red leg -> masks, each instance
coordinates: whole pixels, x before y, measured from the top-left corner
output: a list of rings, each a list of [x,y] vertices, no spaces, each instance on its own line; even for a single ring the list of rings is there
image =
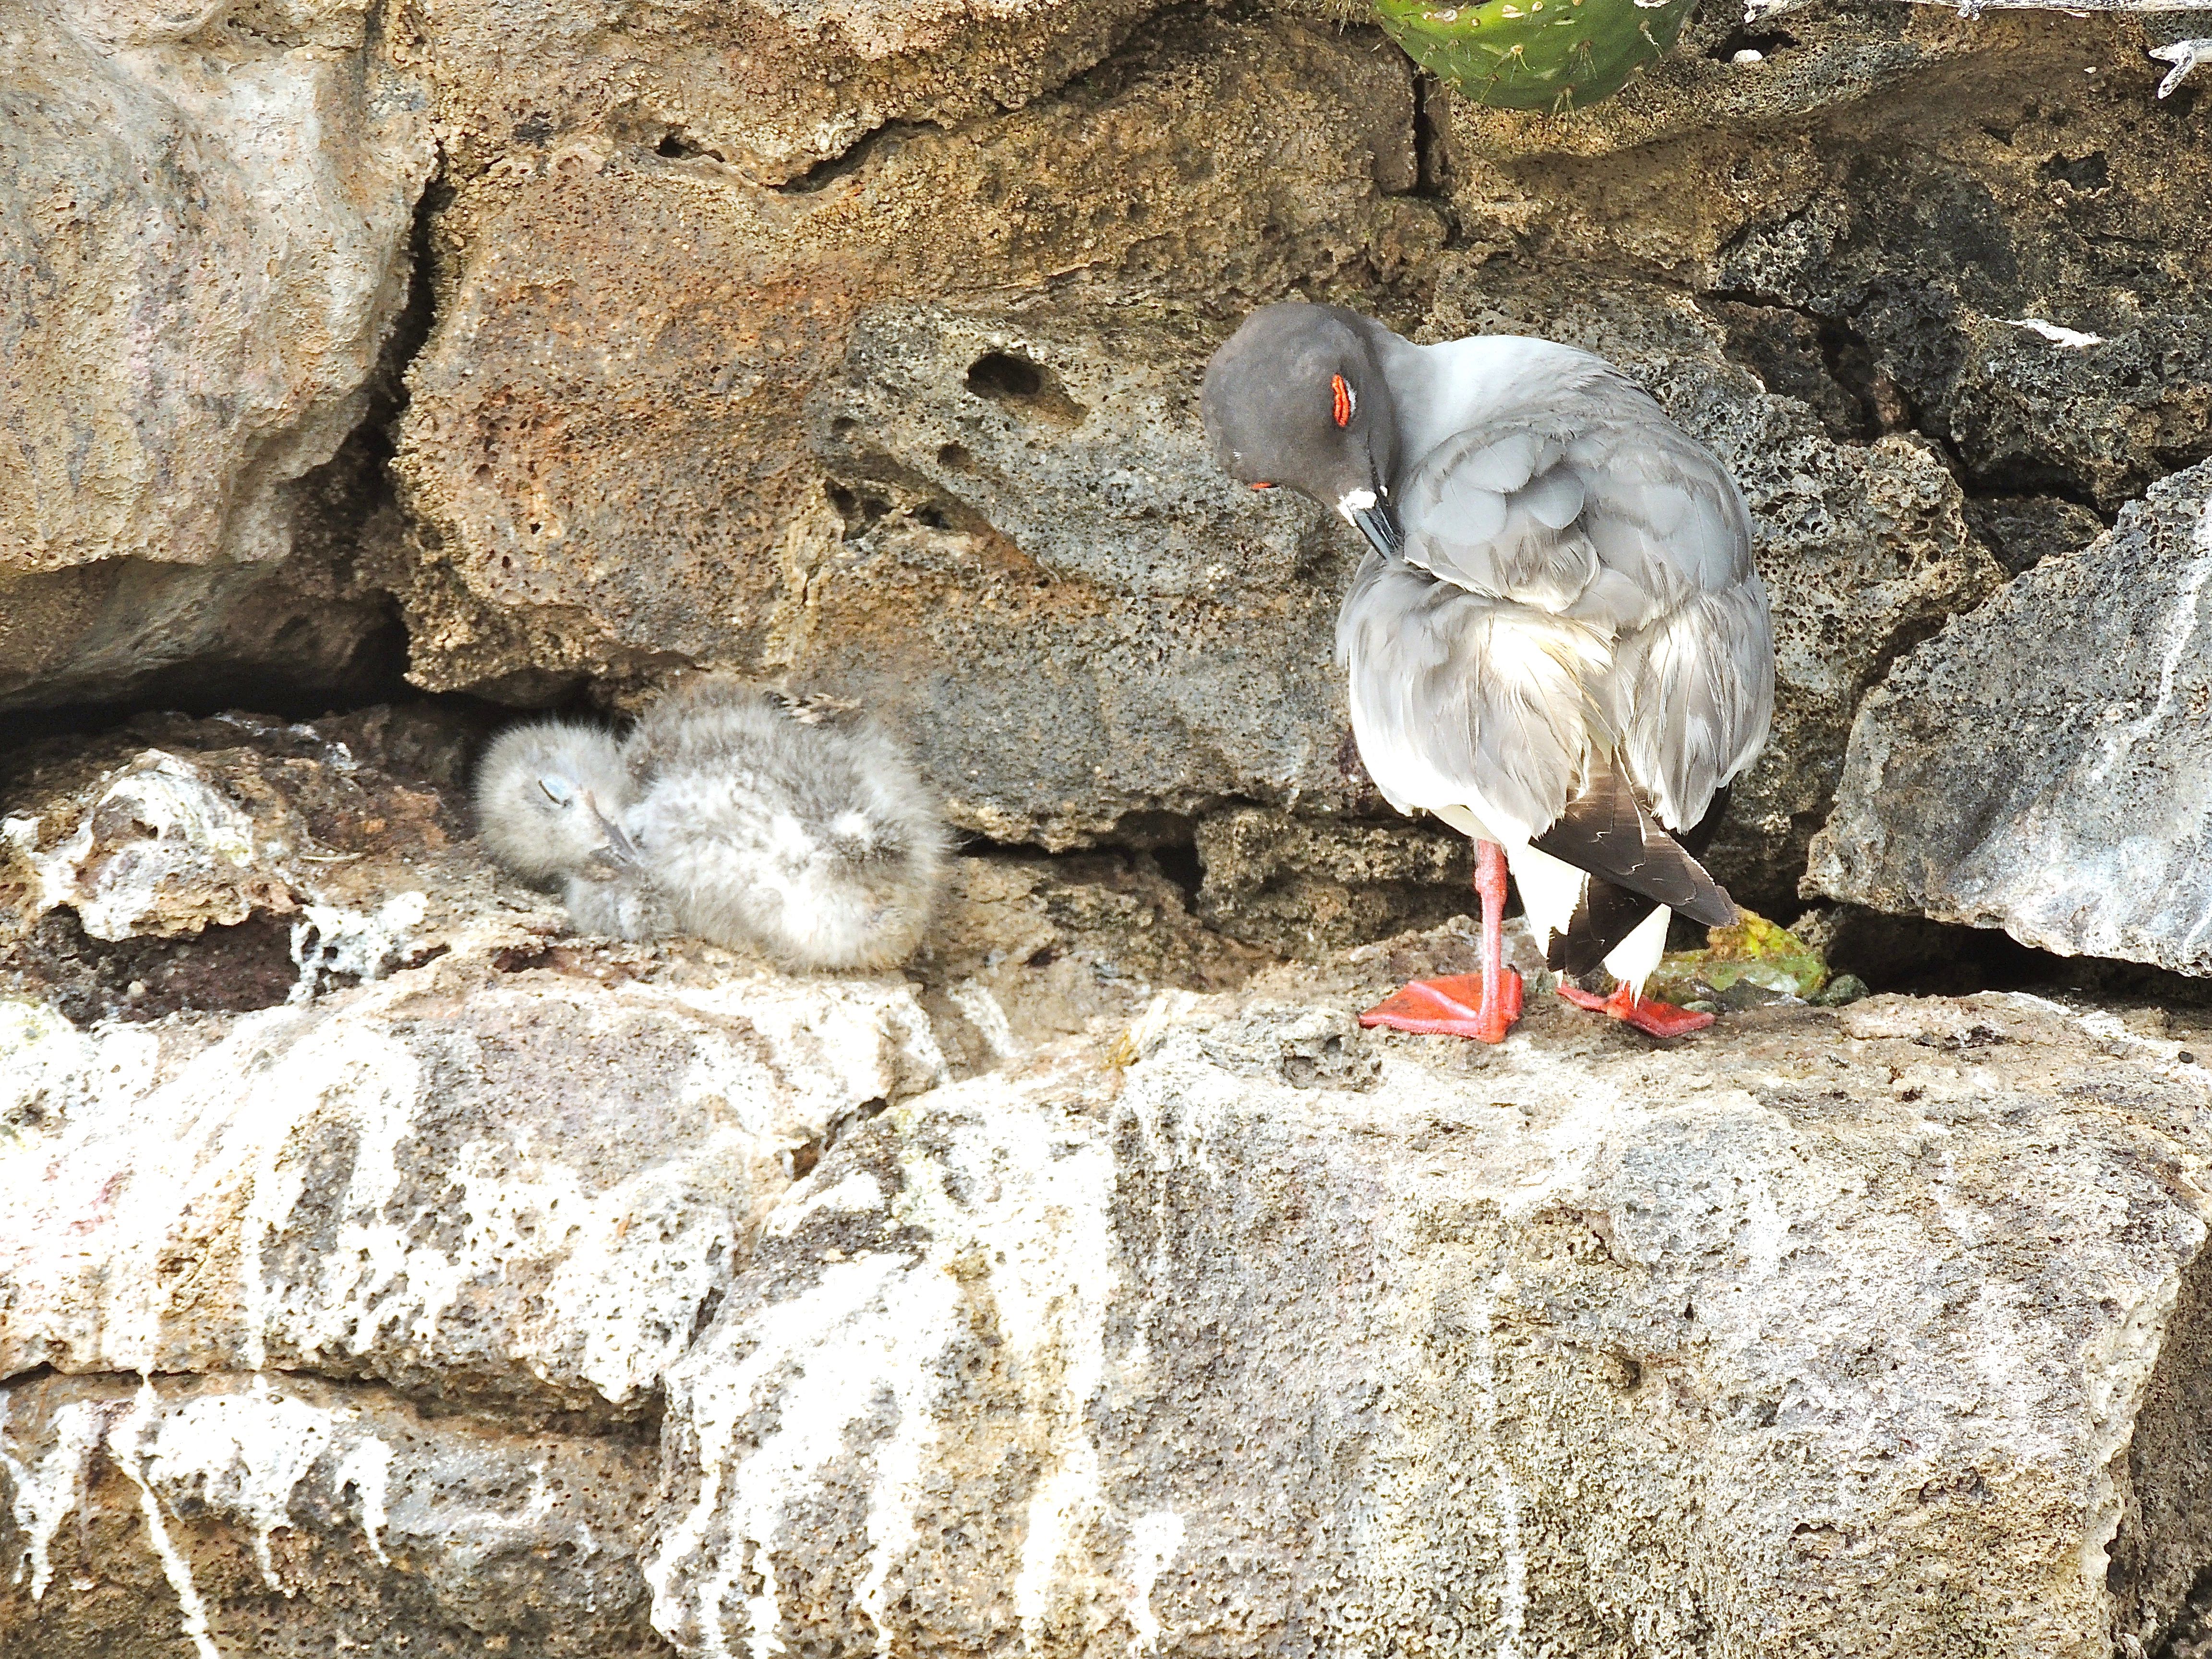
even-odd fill
[[[1520,975],[1504,966],[1503,914],[1508,873],[1504,848],[1493,842],[1477,842],[1478,864],[1475,883],[1483,914],[1483,971],[1479,975],[1462,975],[1411,983],[1358,1018],[1362,1027],[1383,1026],[1407,1032],[1458,1036],[1492,1043],[1501,1042],[1522,1012],[1524,991]]]
[[[1558,987],[1559,994],[1577,1006],[1610,1016],[1656,1037],[1677,1038],[1706,1028],[1714,1023],[1713,1014],[1689,1011],[1656,999],[1638,997],[1629,982],[1623,981],[1609,997],[1600,997],[1564,982]]]

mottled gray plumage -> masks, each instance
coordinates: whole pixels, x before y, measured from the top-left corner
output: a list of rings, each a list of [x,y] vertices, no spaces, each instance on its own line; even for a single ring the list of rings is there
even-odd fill
[[[475,799],[484,845],[495,861],[529,881],[559,883],[573,925],[580,931],[629,938],[648,938],[665,927],[665,915],[639,872],[622,824],[633,803],[634,790],[621,745],[612,735],[595,726],[545,720],[509,728],[489,746],[478,769]]]
[[[625,820],[640,860],[681,928],[723,945],[756,950],[787,966],[813,969],[880,968],[902,961],[918,945],[942,878],[947,841],[939,814],[905,750],[871,716],[830,702],[799,701],[726,677],[704,677],[677,690],[644,715],[623,749],[636,801]]]
[[[1635,926],[1664,904],[1713,924],[1732,919],[1734,908],[1680,842],[1763,746],[1772,713],[1773,653],[1766,597],[1752,561],[1749,514],[1725,468],[1621,373],[1593,355],[1542,340],[1489,336],[1417,347],[1369,319],[1333,307],[1285,304],[1255,312],[1210,365],[1203,401],[1208,431],[1224,467],[1244,483],[1286,484],[1336,507],[1371,544],[1339,613],[1338,657],[1348,671],[1354,731],[1369,773],[1400,810],[1425,809],[1506,849],[1533,922],[1559,932],[1595,912],[1638,933],[1633,969],[1655,962],[1664,929]],[[1585,877],[1619,885],[1644,902],[1589,905]]]

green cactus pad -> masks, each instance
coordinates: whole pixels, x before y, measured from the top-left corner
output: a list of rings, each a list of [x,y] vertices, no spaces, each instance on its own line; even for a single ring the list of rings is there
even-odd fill
[[[1607,98],[1674,44],[1696,0],[1486,0],[1486,3],[1455,6],[1420,0],[1374,0],[1380,24],[1417,62],[1471,100],[1495,106],[1561,113]]]

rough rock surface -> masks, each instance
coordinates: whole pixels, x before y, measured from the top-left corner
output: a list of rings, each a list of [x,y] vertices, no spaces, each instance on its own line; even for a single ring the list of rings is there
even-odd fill
[[[1786,902],[1829,799],[1856,702],[1899,653],[1979,599],[2015,570],[2086,528],[2074,495],[2115,507],[2142,455],[2185,451],[2202,428],[2201,276],[2174,248],[2206,215],[2200,173],[2165,166],[2203,142],[2187,122],[2153,149],[2125,142],[2148,88],[2064,81],[2058,60],[2120,51],[2139,24],[1994,20],[1969,33],[1930,15],[1797,9],[1753,71],[1724,62],[1718,34],[1656,72],[1650,86],[1565,129],[1465,108],[1419,83],[1374,39],[1286,19],[1152,21],[1073,84],[948,131],[897,122],[799,185],[574,98],[492,159],[483,134],[440,222],[440,323],[415,374],[401,469],[418,522],[414,550],[387,577],[405,598],[418,680],[529,699],[588,677],[618,702],[673,659],[714,660],[870,696],[903,715],[968,827],[1053,847],[1125,837],[1132,814],[1204,817],[1251,803],[1326,817],[1361,810],[1327,638],[1352,544],[1302,503],[1236,498],[1204,455],[1189,401],[1206,350],[1245,305],[1291,290],[1340,295],[1435,337],[1479,325],[1550,329],[1620,356],[1743,474],[1783,622],[1783,708],[1771,755],[1747,786],[1716,860],[1753,902]],[[2046,88],[1997,142],[1986,115],[2025,73]],[[2124,258],[2108,227],[2148,225],[2153,248]],[[1281,136],[1314,130],[1352,138],[1321,151]],[[620,346],[542,355],[547,337]],[[641,244],[669,250],[648,272],[629,258]],[[1251,129],[1215,118],[1222,106],[1258,112]]]
[[[1407,977],[1474,965],[1466,921],[1287,967],[1205,927],[1149,855],[969,858],[908,974],[793,980],[682,940],[647,947],[565,936],[558,908],[493,872],[453,811],[473,727],[434,711],[383,710],[313,726],[170,720],[34,755],[7,785],[11,993],[0,1005],[0,1645],[42,1655],[520,1651],[584,1655],[848,1648],[1085,1654],[1131,1650],[2101,1655],[2164,1630],[2212,1551],[2212,1481],[2195,1431],[2212,1389],[2203,1145],[2212,1133],[2212,1032],[2011,997],[1758,1008],[1671,1052],[1543,995],[1504,1048],[1361,1033],[1352,1014]],[[1235,817],[1237,866],[1313,880],[1299,820]],[[134,988],[70,969],[118,953],[142,965]],[[289,937],[259,981],[235,970]]]
[[[0,361],[6,362],[0,449],[0,703],[109,697],[172,662],[264,663],[271,604],[294,625],[290,666],[304,678],[336,678],[384,611],[364,604],[339,613],[274,586],[268,569],[294,550],[297,516],[315,506],[311,480],[370,411],[373,373],[409,294],[414,208],[434,161],[426,83],[386,49],[377,10],[348,0],[273,7],[208,0],[191,6],[10,6],[0,27],[0,229],[11,252],[0,273]]]
[[[150,1655],[481,1654],[488,1646],[560,1659],[615,1659],[668,1652],[653,1630],[637,1555],[636,1513],[651,1500],[658,1465],[650,1434],[627,1427],[551,1433],[526,1419],[498,1420],[410,1402],[385,1390],[283,1373],[159,1378],[50,1376],[11,1388],[0,1431],[0,1469],[14,1512],[12,1598],[39,1613],[35,1622],[8,1615],[12,1650],[46,1659],[134,1659]]]
[[[1444,933],[1210,997],[1162,993],[1111,1055],[1084,1041],[953,1077],[911,989],[895,981],[792,982],[659,959],[661,982],[460,951],[378,982],[258,1014],[9,1032],[9,1075],[44,1078],[43,1111],[11,1116],[0,1172],[33,1206],[5,1231],[0,1333],[0,1633],[38,1653],[361,1650],[726,1653],[748,1646],[1159,1650],[2096,1655],[2159,1634],[2212,1546],[2212,1492],[2192,1424],[2208,1401],[2203,1153],[2212,1087],[2180,1045],[2016,996],[1759,1011],[1672,1054],[1545,1000],[1503,1050],[1359,1034],[1347,1011],[1406,971],[1467,965],[1464,936]]]
[[[1978,491],[2091,500],[2107,515],[2161,475],[2203,457],[2212,395],[2204,227],[2212,221],[2212,141],[2199,108],[2152,96],[2161,69],[2143,53],[2150,19],[2011,14],[1965,26],[1934,9],[1814,3],[1760,25],[1705,20],[1707,47],[1665,59],[1636,90],[1561,131],[1515,113],[1454,106],[1454,154],[1467,179],[1455,195],[1468,241],[1537,267],[1624,262],[1697,291],[1735,324],[1736,349],[1765,376],[1791,381],[1848,436],[1914,428],[1938,440]]]
[[[586,673],[613,691],[684,659],[786,674],[881,697],[906,718],[969,826],[1055,846],[1109,832],[1129,810],[1193,811],[1231,795],[1340,794],[1341,697],[1327,665],[1329,622],[1348,550],[1306,510],[1242,497],[1206,459],[1194,411],[1197,377],[1225,321],[1192,314],[1192,271],[1257,293],[1398,273],[1442,235],[1436,207],[1418,197],[1411,76],[1371,32],[1185,14],[1144,29],[1107,66],[1015,109],[948,129],[914,122],[884,128],[823,177],[780,187],[609,117],[512,141],[497,161],[459,177],[438,224],[437,322],[414,368],[398,468],[417,527],[416,551],[389,577],[407,613],[417,683],[527,699]]]
[[[239,1011],[299,1000],[447,951],[463,936],[480,948],[530,948],[561,926],[554,903],[495,875],[469,846],[460,786],[474,726],[428,710],[376,708],[307,726],[235,714],[203,720],[146,716],[96,739],[58,738],[13,757],[0,792],[0,987],[52,1000],[74,1019],[149,1018],[179,1011]]]
[[[1966,916],[1957,871],[2002,848],[2010,910],[2090,947],[2198,969],[2190,885],[2120,814],[2196,848],[2205,781],[2187,776],[2206,495],[2206,453],[2212,145],[2198,89],[2154,100],[2144,22],[1806,1],[1749,25],[1719,7],[1629,94],[1562,124],[1449,100],[1340,0],[1193,8],[1135,0],[750,0],[738,6],[209,0],[165,9],[37,0],[0,15],[0,707],[372,686],[398,630],[422,687],[630,708],[673,668],[710,663],[872,697],[915,734],[963,825],[1030,847],[963,859],[927,945],[903,975],[793,981],[705,947],[593,941],[478,858],[456,799],[480,716],[415,707],[314,721],[155,719],[6,757],[0,797],[0,1651],[86,1658],[272,1654],[1285,1653],[2131,1656],[2202,1646],[2212,1552],[2212,1272],[2206,1257],[2212,1030],[2010,995],[1755,1008],[1669,1050],[1541,996],[1503,1049],[1360,1032],[1352,1013],[1407,976],[1474,966],[1461,843],[1384,816],[1346,739],[1328,627],[1355,546],[1325,514],[1219,478],[1194,418],[1200,365],[1245,307],[1292,294],[1355,304],[1414,334],[1538,327],[1617,356],[1744,478],[1782,637],[1780,718],[1714,858],[1747,898],[1786,895],[1844,769],[1844,806],[1820,856],[1874,902]],[[2095,872],[2133,908],[2035,911],[2021,872],[2046,855]],[[1989,809],[1960,823],[1962,749]]]
[[[114,366],[115,293],[161,294],[118,204],[178,216],[168,173],[108,179],[119,150],[167,133],[204,204],[178,234],[234,280],[162,301],[161,338],[251,394],[189,404],[162,362],[130,359],[91,401],[132,411],[131,486],[52,494],[53,426],[0,521],[46,551],[0,580],[0,703],[91,701],[287,672],[308,688],[362,685],[402,647],[417,684],[537,705],[577,695],[630,708],[674,668],[708,663],[873,698],[912,731],[963,825],[1008,842],[1189,848],[1205,819],[1258,807],[1328,824],[1376,811],[1348,751],[1328,629],[1355,544],[1309,505],[1229,489],[1200,442],[1192,397],[1207,349],[1250,304],[1295,294],[1345,301],[1431,337],[1477,325],[1551,328],[1617,353],[1744,475],[1784,628],[1781,722],[1715,854],[1725,878],[1756,904],[1786,902],[1830,798],[1855,704],[1897,655],[2012,572],[2075,546],[2148,481],[2201,457],[2212,388],[2200,243],[2212,165],[2196,94],[2155,100],[2142,19],[1992,16],[1967,27],[1931,8],[1805,3],[1752,27],[1715,11],[1637,87],[1565,125],[1473,108],[1443,94],[1344,3],[1163,9],[1139,1],[533,10],[441,3],[97,19],[63,8],[23,15],[10,114],[33,165],[0,191],[36,254],[21,306],[60,320],[15,355],[46,380]],[[253,97],[277,86],[326,113],[318,148],[255,138]],[[1306,856],[1317,902],[1368,884],[1358,848],[1322,830]],[[36,185],[55,167],[107,190],[72,235]],[[1379,927],[1442,914],[1443,886],[1306,926],[1318,938],[1357,912]],[[94,88],[112,91],[122,125],[74,148]],[[434,136],[441,174],[411,246],[404,232]],[[1301,925],[1262,904],[1235,927],[1280,943]],[[343,237],[319,218],[341,186],[360,198]],[[405,396],[371,370],[386,338]],[[421,307],[392,330],[411,264]]]
[[[1401,820],[1322,820],[1249,807],[1209,817],[1197,828],[1196,850],[1204,877],[1196,902],[1200,917],[1222,932],[1291,954],[1307,954],[1388,936],[1407,927],[1437,925],[1453,916],[1480,915],[1473,888],[1474,848],[1468,838],[1440,825]]]
[[[2025,943],[2065,954],[2119,957],[2194,974],[2212,973],[2212,894],[2206,874],[2212,842],[2212,774],[2201,736],[2212,709],[2212,647],[2204,637],[2203,588],[2212,568],[2212,462],[2169,477],[2124,512],[2115,530],[2072,556],[2047,558],[1991,601],[1908,655],[1862,708],[1852,733],[1837,811],[1815,842],[1808,890],[1888,911],[2004,929]]]

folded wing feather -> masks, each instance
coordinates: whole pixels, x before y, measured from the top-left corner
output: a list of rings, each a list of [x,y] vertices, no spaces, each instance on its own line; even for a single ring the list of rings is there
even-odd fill
[[[1643,792],[1660,823],[1678,830],[1698,822],[1716,789],[1739,773],[1765,742],[1773,703],[1772,656],[1765,597],[1751,558],[1750,519],[1730,477],[1711,454],[1670,422],[1645,392],[1593,357],[1560,348],[1561,373],[1523,386],[1522,395],[1443,441],[1414,465],[1400,493],[1407,562],[1453,587],[1579,623],[1601,642],[1595,664],[1581,670],[1581,704],[1598,711],[1605,726],[1596,745],[1616,751],[1631,785]]]

